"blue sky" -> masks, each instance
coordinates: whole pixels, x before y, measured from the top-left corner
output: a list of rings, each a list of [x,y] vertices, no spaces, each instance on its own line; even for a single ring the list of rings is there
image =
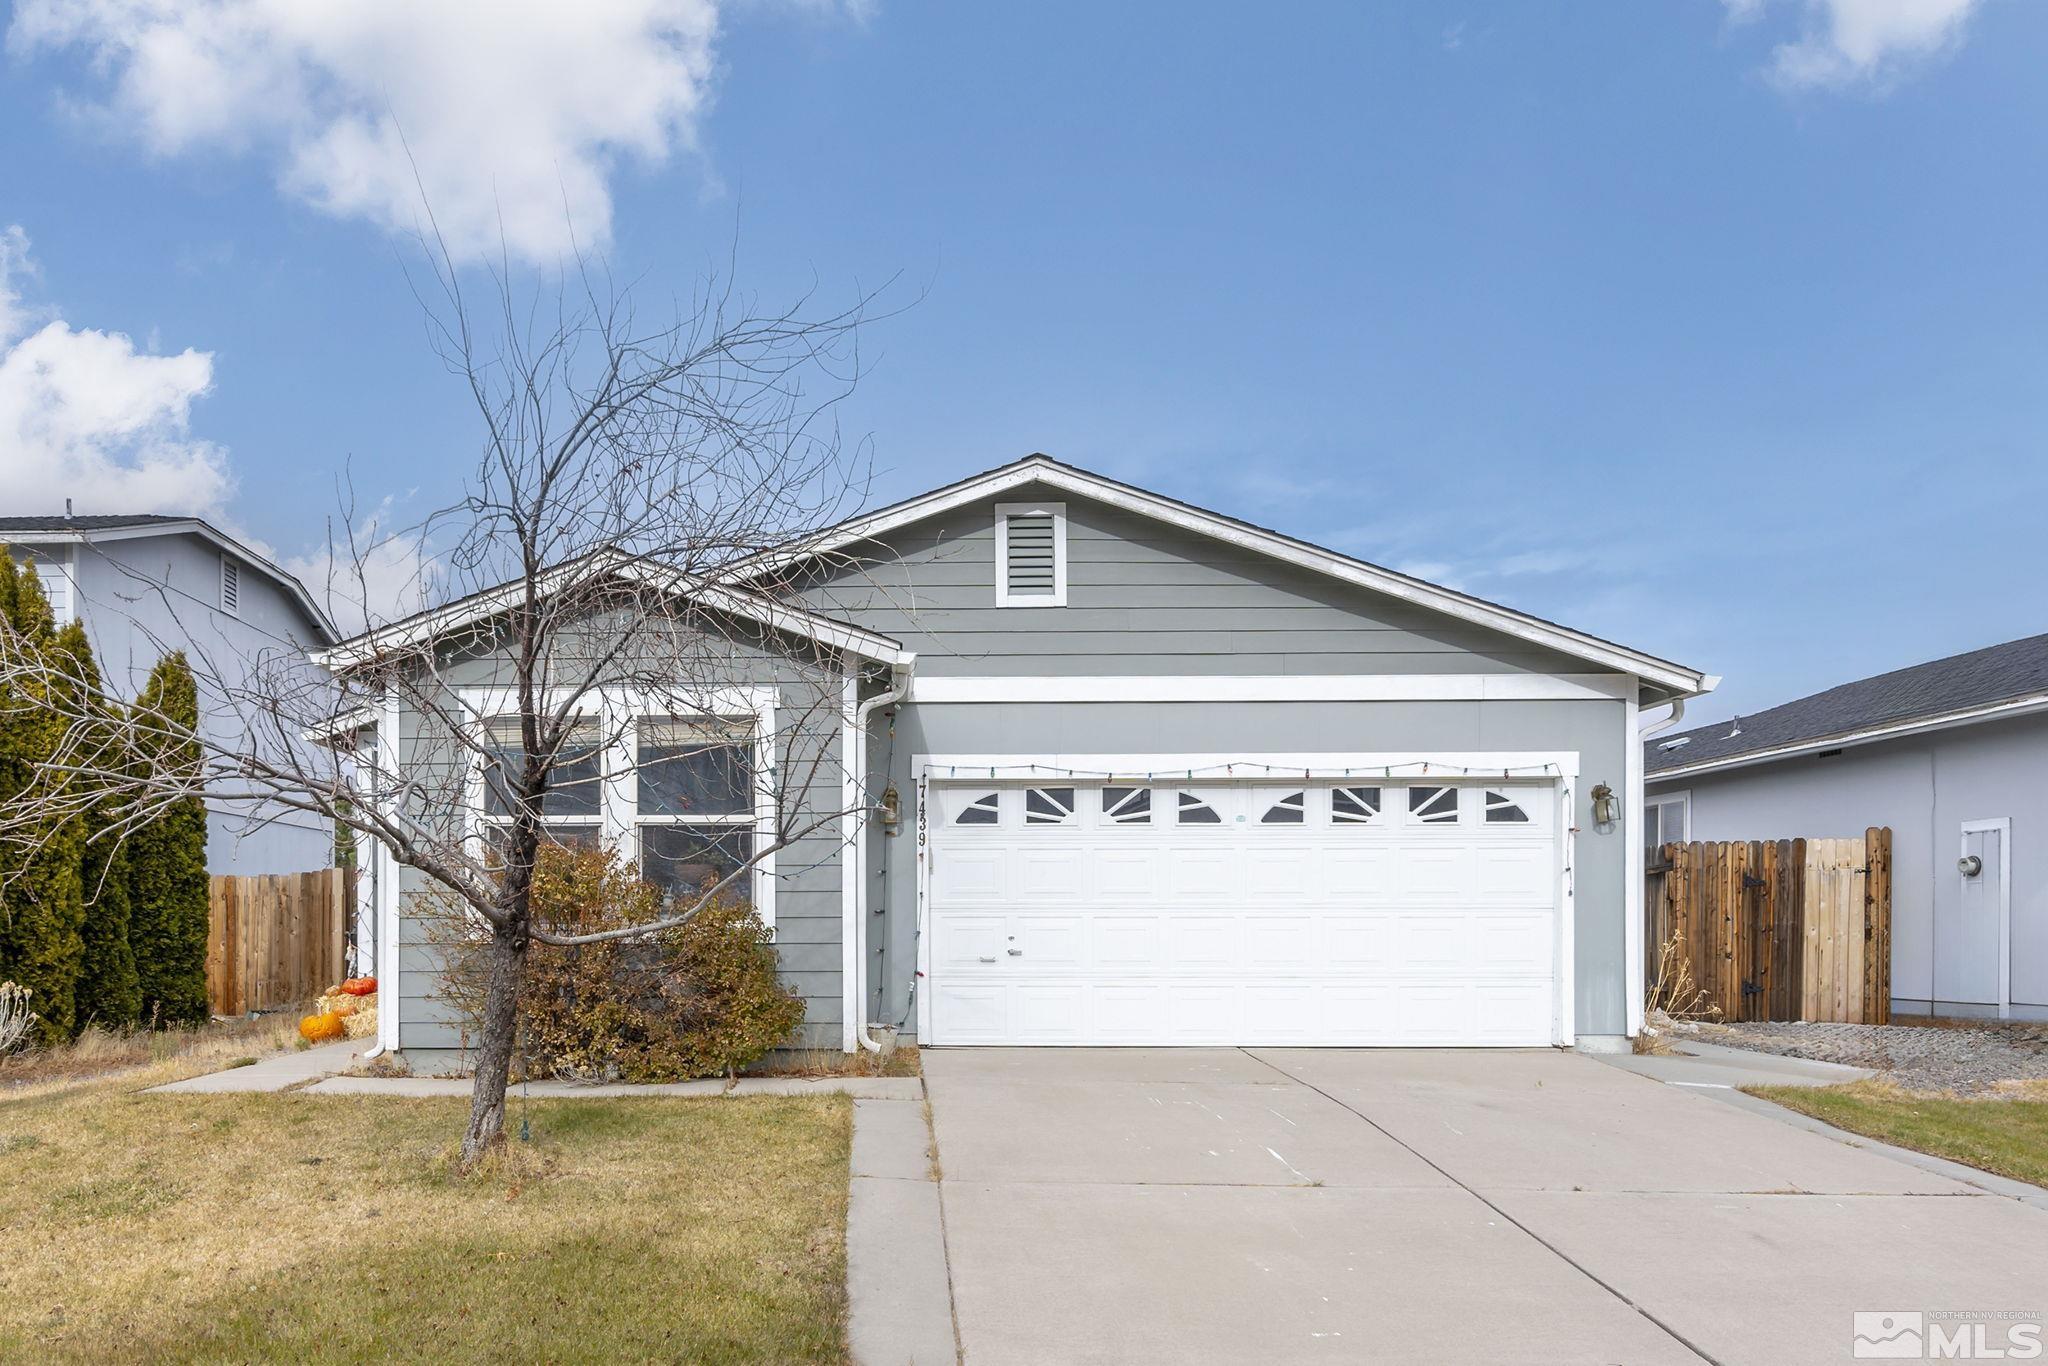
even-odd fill
[[[742,284],[772,298],[817,282],[829,298],[898,274],[918,302],[869,334],[870,375],[841,418],[871,441],[890,498],[1039,450],[1726,675],[1692,717],[1710,720],[1886,668],[2041,630],[2048,342],[2048,6],[1993,0],[1675,0],[1670,3],[1214,6],[830,4],[823,0],[618,0],[571,38],[514,13],[482,30],[367,3],[330,25],[258,0],[198,0],[169,30],[130,0],[32,0],[13,11],[0,84],[0,302],[0,505],[38,512],[75,487],[82,511],[193,506],[292,558],[318,544],[344,468],[362,497],[425,511],[456,489],[476,446],[461,394],[430,356],[402,269],[404,194],[377,142],[385,113],[398,109],[438,211],[463,224],[496,195],[526,256],[545,257],[564,202],[644,297],[667,298],[739,242]]]

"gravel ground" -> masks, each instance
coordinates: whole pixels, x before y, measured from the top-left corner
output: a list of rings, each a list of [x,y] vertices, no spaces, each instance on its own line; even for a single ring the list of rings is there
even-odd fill
[[[1985,1023],[1965,1026],[1873,1025],[1838,1023],[1756,1023],[1704,1024],[1682,1032],[1705,1041],[1768,1053],[1875,1069],[1904,1089],[1968,1094],[1985,1091],[2000,1081],[2048,1079],[2048,1023]]]

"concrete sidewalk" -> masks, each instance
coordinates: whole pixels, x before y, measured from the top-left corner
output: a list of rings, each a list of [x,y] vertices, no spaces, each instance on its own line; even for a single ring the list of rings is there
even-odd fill
[[[849,1345],[855,1366],[937,1366],[958,1361],[943,1226],[943,1215],[930,1135],[921,1096],[916,1100],[856,1099],[846,1236],[849,1307]]]
[[[921,1082],[913,1077],[779,1077],[740,1077],[734,1083],[713,1079],[664,1084],[584,1083],[550,1080],[510,1084],[513,1092],[532,1099],[593,1098],[656,1098],[828,1094],[847,1094],[860,1098],[897,1101],[922,1099]],[[469,1078],[333,1076],[304,1089],[311,1095],[371,1095],[401,1098],[468,1097],[472,1092]]]

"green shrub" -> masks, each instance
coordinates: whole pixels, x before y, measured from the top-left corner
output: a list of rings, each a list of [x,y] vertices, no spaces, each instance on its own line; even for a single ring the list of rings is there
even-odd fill
[[[140,987],[142,1019],[159,1027],[204,1022],[209,1016],[205,971],[209,918],[205,807],[199,795],[178,799],[131,836],[127,853],[131,943]],[[140,760],[197,774],[201,764],[196,683],[182,652],[174,652],[155,666],[135,706],[146,728],[144,743],[153,750]]]
[[[129,876],[126,843],[112,830],[122,815],[123,796],[110,790],[86,819],[80,878],[84,901],[82,970],[76,986],[75,1015],[78,1030],[94,1024],[117,1031],[138,1023],[142,996],[130,936]],[[106,718],[98,743],[109,747],[120,743],[113,711],[101,694],[101,679],[82,624],[73,621],[57,637],[57,647],[71,656],[75,675],[92,695],[95,709]]]
[[[803,1002],[778,981],[772,934],[744,901],[721,899],[707,906],[683,926],[651,935],[572,947],[532,944],[520,1001],[521,1057],[533,1075],[657,1082],[734,1073],[788,1039],[803,1021]],[[535,870],[533,901],[535,923],[563,933],[589,933],[650,922],[662,913],[661,895],[617,855],[605,850],[567,851],[547,849]],[[472,1013],[481,998],[484,964],[483,944],[467,936],[453,948],[445,995]]]
[[[83,932],[85,916],[80,877],[83,833],[80,820],[45,818],[33,832],[0,843],[0,976],[32,991],[36,1015],[35,1037],[45,1045],[66,1042],[74,1035],[76,989],[85,954]],[[63,740],[65,724],[47,689],[66,686],[61,680],[25,682],[0,694],[0,803],[28,808],[61,779],[48,766]],[[18,568],[10,556],[0,552],[0,608],[19,647],[56,661],[58,645],[51,610],[33,568]]]

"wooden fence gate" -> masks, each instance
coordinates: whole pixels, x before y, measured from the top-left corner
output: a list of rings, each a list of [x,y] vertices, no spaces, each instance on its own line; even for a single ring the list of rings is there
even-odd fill
[[[1677,958],[1689,966],[1693,980],[1724,1020],[1889,1022],[1892,831],[1879,827],[1858,838],[1675,844],[1662,846],[1647,868],[1647,981],[1655,982],[1662,945],[1677,940]]]
[[[355,870],[336,868],[296,874],[211,877],[207,964],[209,1007],[214,1015],[233,1016],[308,1001],[343,978],[346,964],[346,934],[354,901]]]

